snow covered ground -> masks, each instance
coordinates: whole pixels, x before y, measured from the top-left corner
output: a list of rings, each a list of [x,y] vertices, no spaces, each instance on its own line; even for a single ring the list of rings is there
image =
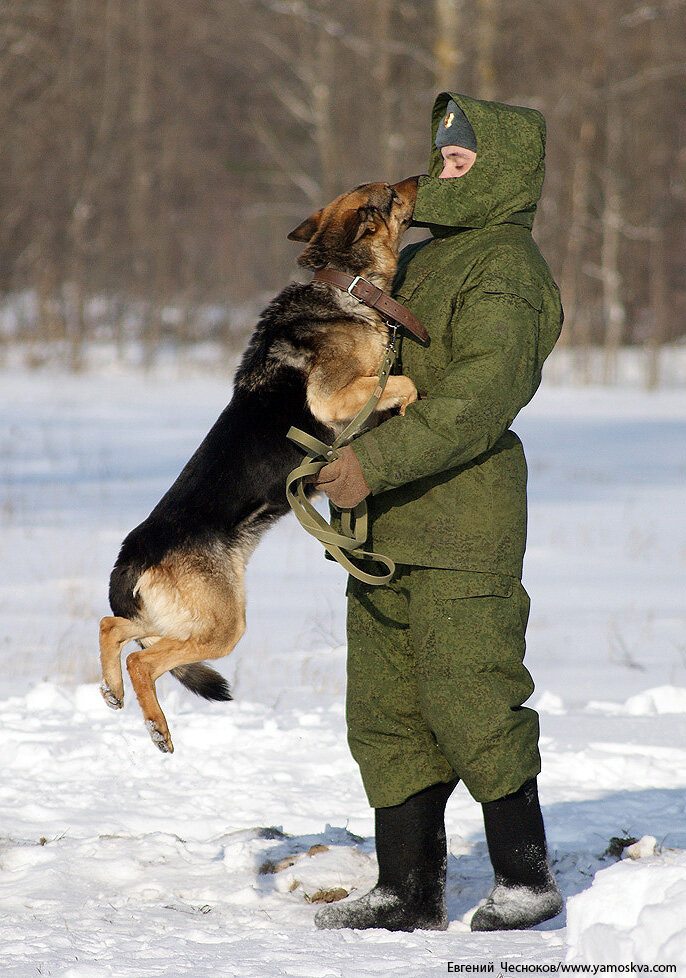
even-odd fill
[[[471,911],[489,890],[490,874],[479,808],[460,786],[448,804],[450,927],[446,933],[317,932],[312,925],[317,890],[340,887],[359,894],[375,882],[373,820],[346,744],[344,717],[344,576],[289,517],[262,540],[248,571],[248,631],[233,656],[219,664],[235,688],[233,704],[203,704],[167,678],[158,684],[177,752],[169,757],[154,750],[131,694],[122,713],[109,712],[98,694],[97,623],[106,606],[107,578],[121,540],[160,497],[230,395],[230,373],[178,372],[170,365],[151,374],[113,366],[71,377],[54,369],[0,369],[0,645],[3,667],[0,708],[0,973],[4,976],[224,978],[357,978],[448,974],[449,964],[546,965],[567,962],[686,964],[686,514],[686,389],[648,393],[630,390],[545,386],[514,425],[525,441],[530,468],[530,542],[524,581],[532,597],[528,663],[538,686],[532,700],[541,712],[543,765],[540,786],[551,853],[570,913],[531,932],[473,936],[467,927]],[[612,837],[655,837],[658,850],[635,861],[605,854]]]

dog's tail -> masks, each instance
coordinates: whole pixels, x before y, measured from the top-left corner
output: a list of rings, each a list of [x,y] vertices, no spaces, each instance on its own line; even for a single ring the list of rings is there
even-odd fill
[[[232,697],[229,684],[218,672],[203,663],[194,663],[176,667],[171,670],[171,674],[189,690],[205,699],[213,701],[231,701]]]

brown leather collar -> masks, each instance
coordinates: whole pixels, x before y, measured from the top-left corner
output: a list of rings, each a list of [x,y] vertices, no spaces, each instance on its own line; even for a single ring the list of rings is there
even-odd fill
[[[353,276],[347,273],[327,267],[316,269],[314,280],[333,285],[348,293],[366,305],[378,310],[387,321],[401,325],[421,341],[425,343],[429,340],[429,335],[419,320],[412,312],[381,289],[375,286],[360,276]]]

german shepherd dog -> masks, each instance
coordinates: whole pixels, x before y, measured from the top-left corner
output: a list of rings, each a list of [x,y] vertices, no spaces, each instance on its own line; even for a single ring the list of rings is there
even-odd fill
[[[125,538],[110,578],[109,599],[113,614],[100,621],[101,691],[109,707],[122,709],[124,692],[120,653],[127,642],[136,641],[140,648],[127,656],[127,669],[153,742],[163,752],[174,752],[169,729],[156,695],[155,681],[168,670],[188,689],[210,700],[232,699],[225,679],[201,661],[229,655],[245,630],[244,568],[262,533],[289,510],[284,491],[287,475],[302,459],[302,452],[285,437],[292,424],[329,443],[358,412],[374,391],[388,338],[388,328],[379,312],[327,283],[289,284],[263,312],[235,376],[233,397],[189,462],[149,516]],[[370,183],[341,196],[297,226],[287,237],[308,244],[297,263],[313,270],[327,265],[363,278],[388,291],[396,269],[400,239],[411,220],[417,189],[416,177],[395,184]],[[405,376],[390,376],[377,410],[404,409],[418,397],[414,384]]]

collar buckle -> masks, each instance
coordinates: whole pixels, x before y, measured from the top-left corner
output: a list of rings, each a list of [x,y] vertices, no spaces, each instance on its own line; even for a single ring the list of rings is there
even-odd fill
[[[363,302],[363,300],[353,294],[353,291],[359,281],[363,281],[368,284],[364,278],[360,275],[356,275],[346,290],[350,295],[358,300],[358,302]]]

